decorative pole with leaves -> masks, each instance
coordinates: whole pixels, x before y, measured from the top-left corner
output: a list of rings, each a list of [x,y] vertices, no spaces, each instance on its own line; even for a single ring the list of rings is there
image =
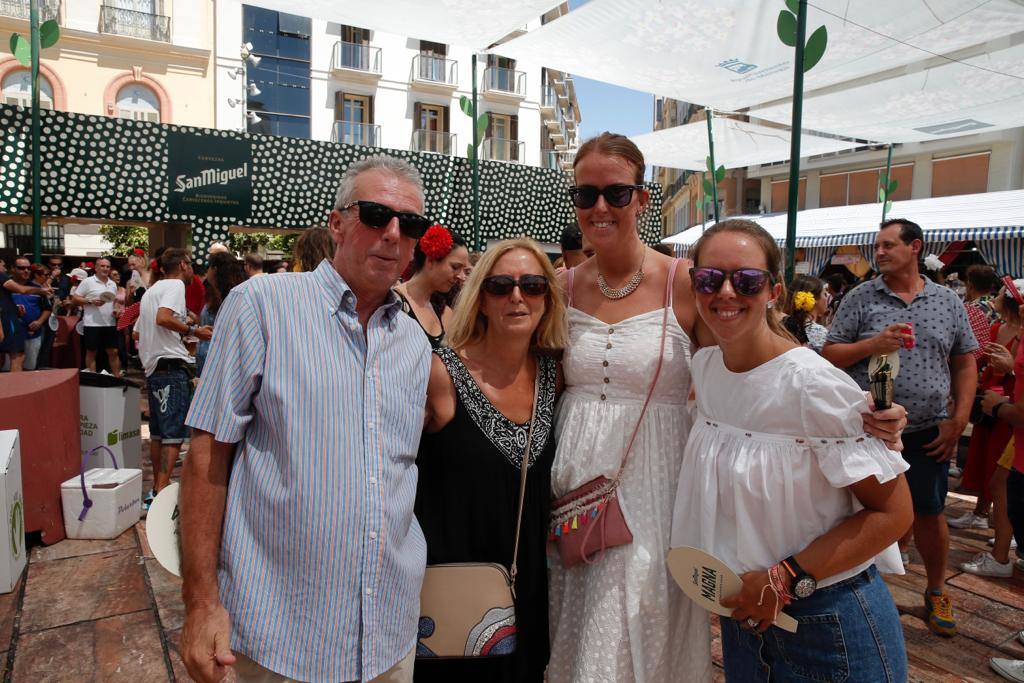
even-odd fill
[[[882,222],[884,222],[888,213],[892,206],[892,202],[890,198],[898,187],[899,183],[895,179],[891,178],[891,166],[892,160],[893,144],[889,143],[888,150],[886,168],[885,172],[879,176],[879,187],[878,194],[879,200],[882,204]]]
[[[828,42],[826,26],[820,26],[805,43],[807,16],[807,0],[784,0],[786,7],[777,17],[777,35],[784,44],[795,48],[791,133],[790,174],[788,192],[788,201],[785,278],[787,282],[791,281],[794,273],[794,264],[799,190],[799,178],[800,140],[802,121],[803,75],[817,64],[824,55]]]
[[[474,251],[480,251],[482,247],[479,204],[479,175],[478,148],[489,124],[489,116],[486,112],[478,116],[477,63],[477,56],[475,52],[471,57],[472,77],[472,99],[465,96],[460,96],[460,109],[473,120],[472,141],[467,147],[467,157],[470,161],[472,176],[473,247]]]
[[[41,231],[41,182],[40,149],[41,145],[39,61],[41,49],[49,48],[57,42],[60,32],[58,23],[54,20],[48,20],[40,26],[38,0],[30,0],[30,40],[17,33],[12,34],[10,40],[10,50],[19,63],[31,69],[31,163],[33,258],[35,263],[41,263],[42,256]]]
[[[706,116],[708,135],[709,154],[706,158],[706,168],[710,176],[703,179],[704,195],[704,206],[709,201],[713,202],[714,215],[716,223],[720,221],[717,190],[718,184],[724,180],[726,172],[724,165],[720,166],[716,168],[715,164],[713,135],[712,128],[712,111],[709,107],[706,111]]]

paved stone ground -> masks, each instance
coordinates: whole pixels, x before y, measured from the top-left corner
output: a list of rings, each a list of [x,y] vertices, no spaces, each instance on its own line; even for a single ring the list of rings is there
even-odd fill
[[[0,661],[5,681],[40,683],[47,681],[116,681],[145,682],[189,680],[179,653],[183,609],[180,597],[180,581],[157,564],[147,544],[144,521],[110,541],[66,540],[48,547],[38,545],[31,550],[27,571],[12,593],[0,596]],[[1024,647],[1015,639],[1018,631],[1024,629],[1024,573],[1018,571],[1012,579],[990,579],[964,574],[955,567],[983,549],[992,531],[953,531],[947,586],[957,611],[960,635],[951,641],[931,635],[923,621],[924,570],[915,551],[907,574],[886,579],[901,613],[911,669],[911,682],[998,681],[987,665],[990,657],[1024,658]],[[954,517],[973,507],[974,498],[951,493],[947,515]],[[721,648],[715,621],[713,647],[717,681],[725,681],[720,668]],[[145,473],[147,490],[152,476],[147,463]],[[144,461],[148,459],[147,444],[144,440]]]

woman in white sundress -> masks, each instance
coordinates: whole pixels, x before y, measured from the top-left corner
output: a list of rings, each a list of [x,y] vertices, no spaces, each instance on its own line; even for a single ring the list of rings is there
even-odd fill
[[[670,538],[671,514],[681,460],[690,425],[686,405],[689,388],[690,336],[696,315],[686,267],[674,268],[674,260],[645,246],[638,237],[637,220],[650,198],[643,186],[644,160],[636,146],[623,136],[606,133],[585,143],[575,157],[573,199],[581,229],[597,255],[563,275],[569,302],[569,344],[564,357],[566,389],[559,406],[556,428],[557,449],[552,474],[553,497],[557,498],[601,475],[614,478],[639,415],[658,363],[664,307],[669,304],[662,371],[622,476],[619,496],[633,543],[607,549],[592,562],[567,568],[553,558],[550,574],[550,625],[552,645],[547,677],[549,683],[708,681],[711,676],[710,635],[707,614],[691,605],[668,573],[665,560]]]
[[[569,301],[569,344],[562,361],[566,385],[556,416],[557,449],[551,477],[553,497],[559,498],[600,476],[615,478],[659,363],[662,320],[666,320],[664,353],[659,377],[622,474],[619,499],[633,542],[607,549],[592,561],[565,568],[557,557],[552,558],[549,582],[551,649],[547,683],[636,683],[698,682],[711,680],[710,630],[706,613],[689,602],[669,574],[666,563],[679,473],[690,426],[686,403],[690,388],[690,339],[713,345],[713,338],[703,325],[696,331],[697,314],[687,266],[644,246],[637,233],[637,222],[650,197],[642,184],[645,166],[641,152],[624,136],[606,133],[584,143],[575,156],[572,198],[583,235],[595,250],[595,256],[564,274],[563,284]],[[888,435],[903,426],[897,422],[875,421],[869,428],[878,435]]]

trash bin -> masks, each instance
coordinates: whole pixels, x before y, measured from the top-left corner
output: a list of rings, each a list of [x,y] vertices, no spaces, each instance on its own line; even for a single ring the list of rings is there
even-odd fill
[[[96,451],[83,468],[113,468],[115,464],[105,450],[95,448],[102,445],[108,447],[122,467],[132,469],[141,469],[141,417],[140,390],[134,383],[105,374],[81,371],[79,377],[81,451]]]

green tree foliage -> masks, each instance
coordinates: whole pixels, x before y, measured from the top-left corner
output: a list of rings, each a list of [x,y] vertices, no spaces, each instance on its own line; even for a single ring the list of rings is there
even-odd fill
[[[137,248],[148,250],[149,234],[147,228],[134,226],[102,225],[99,229],[99,233],[111,244],[110,255],[125,257],[129,255]]]
[[[257,252],[262,247],[266,250],[282,252],[288,254],[292,253],[293,246],[298,237],[298,234],[275,234],[263,232],[237,232],[230,235],[230,248],[238,253]]]

